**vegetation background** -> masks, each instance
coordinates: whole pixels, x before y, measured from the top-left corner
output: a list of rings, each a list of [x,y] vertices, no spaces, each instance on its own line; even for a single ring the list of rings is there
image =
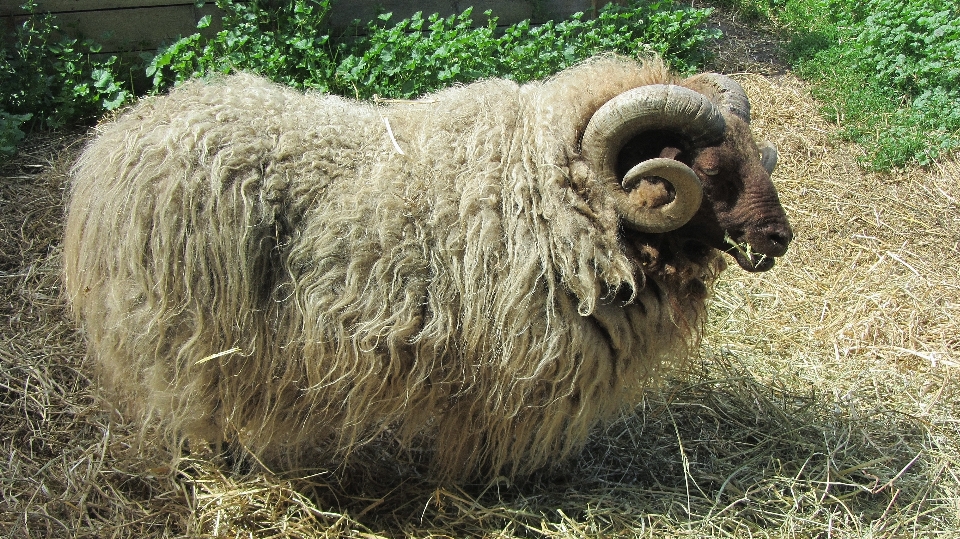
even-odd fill
[[[129,71],[147,72],[154,93],[191,77],[249,69],[286,84],[357,97],[410,98],[447,85],[498,75],[523,81],[546,76],[600,51],[614,51],[630,55],[658,53],[684,72],[704,65],[706,43],[719,35],[705,23],[712,9],[668,0],[633,0],[605,6],[596,18],[581,16],[533,27],[529,21],[498,30],[495,13],[475,14],[471,8],[448,18],[426,14],[394,22],[390,14],[336,36],[325,33],[331,6],[330,0],[299,0],[288,2],[216,0],[217,5],[226,12],[222,30],[209,39],[197,33],[174,42],[139,65],[124,65],[115,57],[96,59],[99,48],[94,39],[61,38],[54,18],[38,13],[17,29],[15,38],[0,45],[0,153],[11,155],[26,131],[88,122],[136,97]],[[843,126],[842,136],[862,144],[870,154],[863,161],[879,171],[911,164],[925,164],[960,147],[960,10],[953,0],[716,0],[717,5],[731,10],[782,38],[791,67],[801,76],[816,83],[817,96],[827,104],[827,117]],[[208,15],[198,23],[202,29],[211,23]],[[27,0],[25,7],[35,10],[34,0]]]
[[[607,7],[595,18],[579,16],[541,26],[496,27],[494,14],[463,13],[450,18],[422,15],[397,21],[385,16],[344,36],[320,32],[330,7],[326,1],[219,3],[227,12],[223,30],[212,37],[186,36],[137,66],[98,56],[95,41],[57,37],[56,20],[37,13],[0,50],[0,253],[0,501],[0,533],[12,537],[699,537],[960,537],[960,364],[960,180],[959,12],[950,0],[719,0],[713,5],[654,1]],[[752,97],[755,133],[776,142],[783,156],[775,180],[798,235],[787,257],[770,274],[748,275],[731,268],[719,285],[696,370],[653,391],[635,413],[600,430],[580,457],[516,484],[439,489],[410,478],[397,485],[381,461],[342,483],[320,470],[284,476],[233,471],[214,454],[195,453],[177,470],[157,447],[137,445],[136,430],[100,400],[93,371],[83,360],[83,337],[64,316],[59,280],[59,246],[68,166],[85,139],[87,126],[136,98],[129,70],[148,75],[152,93],[188,78],[247,68],[290,85],[359,97],[407,97],[481,77],[539,78],[605,49],[631,55],[660,53],[679,71],[715,69],[734,74]]]

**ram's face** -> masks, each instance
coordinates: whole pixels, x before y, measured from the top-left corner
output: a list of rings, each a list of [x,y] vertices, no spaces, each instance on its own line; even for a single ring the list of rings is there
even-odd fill
[[[720,145],[703,148],[694,156],[691,167],[701,181],[703,188],[703,200],[699,210],[687,224],[676,231],[679,235],[692,242],[698,242],[730,254],[744,270],[754,272],[768,270],[774,266],[776,257],[784,255],[793,237],[793,233],[771,178],[771,174],[776,164],[776,151],[769,145],[762,150],[755,142],[746,123],[736,118],[727,117],[727,134]]]
[[[644,234],[670,234],[672,239],[679,239],[688,255],[703,254],[712,248],[728,253],[747,271],[765,271],[774,266],[775,258],[785,254],[793,233],[770,177],[778,158],[773,145],[757,146],[750,131],[750,104],[744,89],[731,77],[707,72],[684,80],[681,85],[659,84],[637,87],[612,98],[598,109],[587,124],[581,143],[581,154],[608,192],[610,202],[624,229]]]

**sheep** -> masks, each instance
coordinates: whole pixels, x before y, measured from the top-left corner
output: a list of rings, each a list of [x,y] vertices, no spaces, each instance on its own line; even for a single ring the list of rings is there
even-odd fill
[[[786,250],[793,234],[770,177],[776,161],[775,147],[755,144],[749,128],[749,102],[736,81],[714,73],[679,79],[656,58],[642,62],[604,54],[544,80],[521,85],[499,78],[451,88],[406,103],[359,102],[330,95],[301,93],[246,73],[186,83],[163,97],[149,97],[100,127],[73,167],[63,254],[65,291],[107,389],[144,428],[176,450],[186,441],[228,445],[277,470],[331,461],[346,470],[361,449],[382,438],[430,451],[432,476],[442,482],[522,476],[573,454],[597,425],[630,409],[666,369],[681,366],[699,344],[707,298],[727,252],[747,271],[767,271]]]

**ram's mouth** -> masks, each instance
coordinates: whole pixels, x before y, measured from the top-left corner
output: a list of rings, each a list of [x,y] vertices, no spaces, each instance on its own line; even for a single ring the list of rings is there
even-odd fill
[[[745,241],[737,241],[727,232],[723,240],[727,247],[723,250],[734,258],[740,267],[749,272],[764,272],[773,268],[776,262],[776,257],[754,251],[750,244]]]

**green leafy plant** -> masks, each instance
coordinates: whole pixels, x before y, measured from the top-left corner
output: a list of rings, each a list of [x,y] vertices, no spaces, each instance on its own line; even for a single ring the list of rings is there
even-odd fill
[[[686,72],[704,60],[705,41],[718,37],[718,31],[706,30],[703,25],[712,10],[678,6],[668,0],[649,2],[634,2],[625,8],[609,3],[593,20],[578,12],[566,20],[535,25],[528,20],[508,27],[501,33],[497,33],[497,20],[488,10],[486,25],[474,25],[471,9],[445,19],[435,14],[424,20],[420,12],[389,27],[381,25],[390,20],[391,14],[381,16],[379,25],[370,25],[368,36],[355,43],[355,52],[346,56],[337,71],[337,88],[346,95],[408,98],[451,84],[469,82],[486,76],[501,76],[523,82],[548,76],[600,52],[615,52],[632,56],[657,53],[672,62],[675,68]]]
[[[148,65],[146,72],[152,79],[155,91],[197,76],[241,70],[255,71],[278,82],[297,87],[311,87],[326,91],[336,66],[337,47],[332,44],[329,35],[324,33],[330,8],[330,0],[298,0],[291,2],[217,0],[216,5],[224,11],[223,30],[208,38],[199,33],[182,38],[161,50]],[[211,22],[210,16],[206,16],[198,23],[198,30],[208,28]]]
[[[626,7],[610,4],[603,8],[595,19],[586,19],[582,13],[575,14],[570,19],[556,23],[550,22],[540,26],[533,26],[526,21],[507,29],[500,41],[502,73],[521,81],[545,77],[597,53],[604,52],[616,52],[632,56],[657,53],[672,63],[673,67],[681,71],[689,71],[704,61],[705,42],[719,37],[719,31],[705,29],[703,25],[713,10],[679,6],[668,0],[657,0],[649,2],[632,2]]]
[[[468,8],[461,14],[443,18],[434,13],[425,20],[420,12],[389,27],[384,25],[393,15],[387,12],[368,26],[368,35],[353,44],[353,52],[345,56],[336,71],[336,89],[343,94],[366,98],[374,95],[397,98],[410,97],[451,84],[471,81],[495,74],[497,65],[491,58],[495,57],[498,41],[495,35],[497,20],[487,11],[487,25],[473,27],[472,8]]]
[[[612,51],[630,55],[659,53],[680,70],[689,70],[703,60],[704,43],[719,34],[702,27],[711,10],[688,8],[669,0],[635,1],[624,7],[609,5],[593,20],[577,14],[567,20],[536,26],[526,21],[500,31],[493,13],[485,11],[486,23],[475,24],[472,8],[451,17],[418,14],[392,23],[392,14],[386,13],[366,26],[363,35],[335,38],[323,32],[330,7],[330,0],[299,0],[282,8],[275,2],[258,0],[242,3],[231,0],[217,0],[217,5],[225,11],[222,30],[209,39],[198,33],[182,38],[160,52],[148,67],[155,91],[196,76],[240,70],[254,71],[287,85],[315,88],[354,97],[408,98],[456,83],[465,83],[485,77],[502,76],[521,81],[547,76],[600,51]],[[201,20],[201,29],[211,24],[209,19]]]
[[[753,22],[769,20],[773,13],[781,11],[784,7],[787,0],[712,0],[711,4],[715,5],[724,9],[733,11],[746,20]]]
[[[943,0],[928,0],[909,2],[886,0],[873,0],[870,4],[870,12],[862,22],[863,31],[857,34],[856,41],[861,48],[861,57],[872,65],[881,79],[891,81],[902,91],[915,95],[927,92],[932,88],[960,87],[960,14],[955,3],[948,4]]]
[[[491,12],[485,12],[485,24],[474,24],[472,8],[451,17],[417,15],[392,23],[389,13],[368,24],[363,35],[331,37],[327,29],[331,0],[301,0],[278,2],[271,0],[215,0],[224,13],[221,31],[209,33],[212,20],[208,15],[198,23],[198,32],[180,39],[161,49],[145,67],[154,93],[193,77],[243,70],[254,71],[286,85],[335,92],[354,97],[407,98],[453,84],[466,83],[483,77],[502,76],[521,81],[548,76],[595,53],[610,51],[633,56],[658,52],[682,72],[696,67],[703,59],[704,44],[719,34],[704,28],[710,9],[695,9],[667,0],[630,1],[626,7],[608,5],[593,19],[578,13],[567,20],[536,26],[526,21],[502,30]],[[18,30],[13,48],[4,48],[0,57],[0,147],[5,151],[22,139],[25,126],[55,127],[87,120],[120,106],[133,95],[118,74],[122,69],[116,56],[94,60],[100,49],[93,41],[62,37],[53,17],[36,13],[36,4],[31,0],[25,6],[32,14]]]
[[[31,119],[32,114],[15,115],[0,111],[0,156],[5,155],[11,155],[15,152],[20,141],[24,140],[25,134],[21,128],[24,123]]]
[[[789,49],[799,73],[817,83],[820,98],[828,104],[826,111],[842,124],[844,137],[864,145],[869,155],[864,163],[873,169],[886,170],[915,163],[927,164],[942,155],[960,149],[960,12],[956,3],[949,0],[788,0],[781,22],[792,32],[793,38]]]
[[[91,40],[83,40],[62,36],[53,17],[36,13],[36,4],[32,0],[22,6],[29,14],[27,20],[15,29],[14,41],[0,43],[0,142],[0,153],[11,154],[23,136],[23,129],[29,122],[33,127],[53,128],[94,119],[104,112],[118,107],[132,96],[128,85],[116,76],[119,69],[117,56],[96,59],[101,47]]]

